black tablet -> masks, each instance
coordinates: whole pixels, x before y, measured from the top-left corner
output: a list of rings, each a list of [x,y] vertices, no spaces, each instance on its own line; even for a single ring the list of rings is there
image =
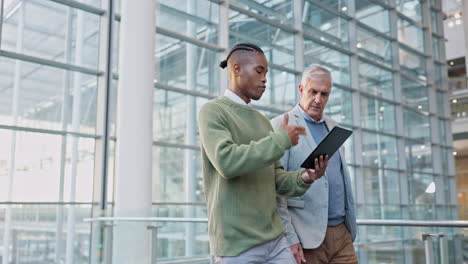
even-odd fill
[[[323,155],[327,155],[330,159],[334,153],[339,149],[346,140],[353,132],[350,130],[335,126],[325,137],[312,152],[301,165],[302,168],[309,168],[314,169],[315,165],[315,159]]]

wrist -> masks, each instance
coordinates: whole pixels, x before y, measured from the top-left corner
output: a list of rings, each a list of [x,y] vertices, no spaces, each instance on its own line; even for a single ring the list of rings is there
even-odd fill
[[[305,172],[301,174],[301,179],[303,183],[308,184],[312,184],[314,181],[308,174],[306,170]]]

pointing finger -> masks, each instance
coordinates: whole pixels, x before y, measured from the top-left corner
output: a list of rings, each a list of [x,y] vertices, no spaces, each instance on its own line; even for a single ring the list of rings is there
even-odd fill
[[[289,117],[288,113],[285,113],[284,115],[283,122],[283,126],[288,126],[289,118]]]
[[[304,127],[300,126],[296,126],[295,129],[299,134],[306,134],[306,131]]]

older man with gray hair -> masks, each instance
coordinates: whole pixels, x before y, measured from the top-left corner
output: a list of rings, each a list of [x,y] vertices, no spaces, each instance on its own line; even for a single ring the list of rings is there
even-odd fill
[[[356,226],[355,209],[351,186],[349,173],[344,156],[343,147],[329,158],[328,166],[324,176],[314,182],[303,196],[291,198],[277,197],[277,203],[284,227],[285,225],[288,242],[292,250],[297,263],[358,263],[353,244],[356,234]],[[292,171],[297,170],[310,153],[335,125],[334,121],[323,114],[324,109],[330,96],[332,85],[332,78],[329,70],[318,65],[311,65],[304,70],[301,82],[298,87],[301,101],[292,110],[288,112],[290,125],[306,127],[306,135],[302,135],[297,145],[287,150],[281,160],[285,170]],[[279,130],[283,119],[283,114],[271,120],[272,125],[275,130]]]

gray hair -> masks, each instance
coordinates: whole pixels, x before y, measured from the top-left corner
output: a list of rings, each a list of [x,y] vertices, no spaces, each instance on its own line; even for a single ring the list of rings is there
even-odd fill
[[[313,64],[309,66],[303,71],[301,82],[302,85],[305,86],[309,80],[316,78],[327,78],[331,81],[329,82],[332,83],[332,79],[331,74],[329,70],[319,65]]]

